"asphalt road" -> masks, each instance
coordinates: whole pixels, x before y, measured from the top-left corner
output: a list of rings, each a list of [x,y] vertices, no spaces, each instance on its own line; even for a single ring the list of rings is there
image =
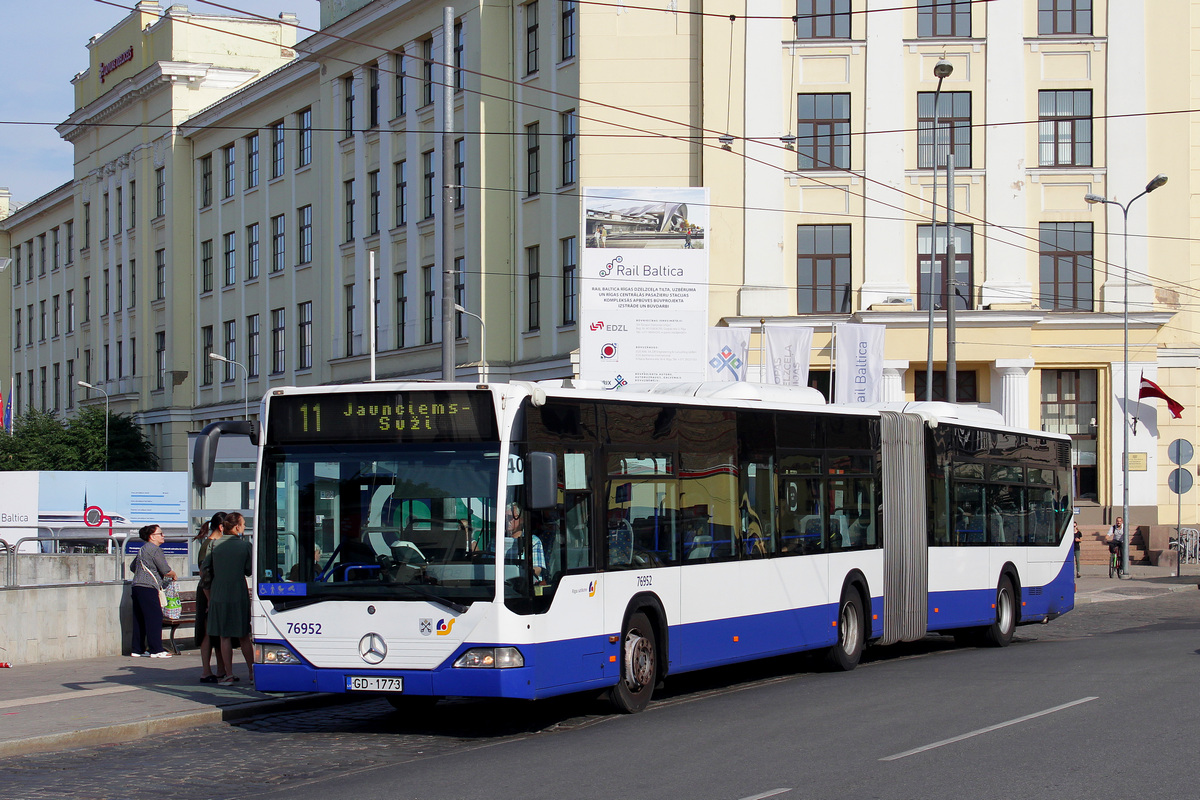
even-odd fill
[[[871,649],[863,666],[851,673],[825,673],[813,657],[793,657],[673,678],[645,714],[618,717],[593,697],[573,697],[535,704],[470,701],[445,702],[425,721],[409,720],[382,701],[262,717],[231,725],[215,725],[134,743],[0,761],[0,782],[5,800],[23,798],[344,798],[639,798],[741,800],[748,798],[1057,798],[1175,798],[1196,796],[1200,773],[1194,724],[1200,710],[1200,590],[1146,598],[1087,604],[1051,624],[1020,628],[1014,644],[1004,649],[957,648],[949,638],[931,637],[913,645]]]

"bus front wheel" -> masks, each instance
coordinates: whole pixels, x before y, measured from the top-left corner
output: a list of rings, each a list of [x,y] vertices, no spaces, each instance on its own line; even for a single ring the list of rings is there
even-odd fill
[[[983,638],[986,644],[997,647],[1007,646],[1011,641],[1014,634],[1017,609],[1014,588],[1011,578],[1004,574],[1000,580],[997,590],[995,608],[995,622],[985,628],[983,632]]]
[[[859,662],[865,645],[865,632],[863,620],[862,603],[859,592],[852,588],[846,591],[840,603],[837,624],[838,642],[827,652],[827,660],[832,668],[844,671],[853,670]]]
[[[649,703],[657,680],[657,659],[655,634],[648,617],[639,611],[629,618],[622,639],[620,679],[610,692],[610,700],[621,713],[636,713],[645,709]]]

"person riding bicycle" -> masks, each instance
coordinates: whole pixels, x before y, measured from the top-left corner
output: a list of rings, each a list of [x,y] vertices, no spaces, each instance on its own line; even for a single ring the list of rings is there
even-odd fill
[[[1125,533],[1122,517],[1117,517],[1115,522],[1106,538],[1109,547],[1110,555],[1120,558],[1125,537]]]

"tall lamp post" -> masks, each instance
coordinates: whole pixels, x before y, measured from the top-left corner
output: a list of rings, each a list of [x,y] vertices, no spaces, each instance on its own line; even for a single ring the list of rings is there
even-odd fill
[[[454,304],[454,310],[458,312],[474,318],[479,321],[481,328],[481,357],[480,361],[481,369],[481,381],[487,383],[487,368],[486,355],[487,351],[486,344],[487,339],[486,334],[486,325],[481,316],[469,311],[459,304]]]
[[[1093,193],[1086,194],[1084,200],[1090,204],[1103,204],[1114,205],[1121,209],[1123,216],[1123,245],[1124,249],[1123,274],[1123,400],[1122,427],[1123,436],[1122,493],[1122,518],[1124,539],[1122,547],[1122,571],[1127,574],[1129,569],[1129,549],[1132,527],[1129,515],[1129,426],[1128,415],[1130,392],[1129,367],[1129,306],[1128,293],[1129,289],[1128,218],[1129,209],[1133,202],[1167,183],[1168,179],[1166,175],[1160,173],[1148,183],[1143,191],[1124,204]]]
[[[209,359],[238,367],[244,372],[243,383],[244,393],[245,397],[244,402],[244,412],[245,418],[248,422],[249,417],[248,410],[249,405],[248,382],[248,368],[240,363],[214,352],[209,354]]]
[[[935,64],[934,73],[938,80],[933,103],[932,151],[933,163],[933,186],[931,218],[930,264],[927,295],[928,313],[928,346],[925,397],[925,401],[931,401],[934,371],[934,304],[933,278],[936,261],[937,203],[938,143],[939,124],[938,105],[943,80],[953,72],[953,65],[943,58]]]
[[[77,380],[77,386],[101,392],[104,396],[105,400],[105,466],[107,471],[109,467],[109,396],[106,391],[83,380]]]

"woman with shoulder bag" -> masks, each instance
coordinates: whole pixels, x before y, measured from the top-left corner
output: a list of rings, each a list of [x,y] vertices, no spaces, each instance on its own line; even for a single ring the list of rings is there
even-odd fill
[[[165,536],[158,525],[147,525],[139,530],[139,536],[143,542],[131,568],[134,574],[131,590],[133,625],[132,657],[168,658],[170,654],[162,648],[162,623],[163,609],[160,595],[167,580],[174,580],[177,574],[171,569],[161,549]]]
[[[229,666],[223,661],[219,647],[213,648],[213,639],[208,635],[207,622],[212,580],[212,572],[201,569],[196,595],[195,645],[199,648],[202,661],[202,672],[201,683],[216,683],[222,678],[231,673]],[[195,540],[200,542],[196,563],[203,565],[212,551],[225,540],[225,512],[216,512],[209,522],[203,523]],[[211,664],[214,650],[217,656],[217,673],[213,672]]]

